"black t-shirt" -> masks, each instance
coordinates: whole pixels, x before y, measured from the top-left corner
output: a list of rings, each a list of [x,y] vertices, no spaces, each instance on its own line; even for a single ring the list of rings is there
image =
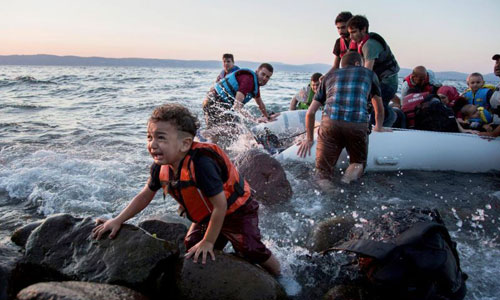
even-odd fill
[[[340,38],[338,38],[335,43],[333,50],[333,54],[338,57],[340,57]]]
[[[221,170],[218,164],[210,157],[202,155],[194,156],[193,162],[195,166],[195,179],[198,187],[206,197],[211,197],[216,195],[223,191],[223,182],[221,176]],[[159,177],[161,166],[154,163],[151,166],[150,177],[148,181],[148,186],[152,191],[156,191],[160,189],[161,185]]]

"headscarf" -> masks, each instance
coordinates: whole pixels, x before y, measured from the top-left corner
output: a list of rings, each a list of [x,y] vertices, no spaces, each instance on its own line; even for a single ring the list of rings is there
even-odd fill
[[[452,86],[442,86],[437,90],[437,94],[442,94],[448,97],[450,105],[451,107],[459,97],[460,96],[456,88]]]

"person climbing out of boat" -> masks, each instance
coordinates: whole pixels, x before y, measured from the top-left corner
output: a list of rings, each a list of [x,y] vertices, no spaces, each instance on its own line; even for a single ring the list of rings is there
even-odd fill
[[[493,93],[490,99],[490,103],[492,110],[494,114],[494,123],[500,122],[500,82],[495,88]],[[494,68],[494,74],[500,78],[500,54],[496,54],[491,58],[495,61]],[[500,136],[500,126],[498,126],[491,132],[482,132],[478,134],[486,137],[496,137]]]
[[[427,70],[424,66],[418,66],[413,69],[411,74],[404,78],[401,88],[401,97],[404,98],[409,93],[410,89],[412,93],[420,93],[425,92],[432,93],[436,93],[437,89],[442,86],[435,78],[434,74],[431,70]]]
[[[292,99],[290,105],[289,110],[297,110],[295,109],[303,110],[307,110],[312,102],[314,96],[317,91],[320,84],[320,77],[323,75],[320,73],[314,73],[311,77],[310,82],[307,86],[301,89]]]
[[[225,53],[222,57],[223,68],[219,75],[218,76],[217,75],[216,82],[218,82],[224,78],[229,74],[235,71],[240,69],[239,67],[235,65],[234,61],[234,57],[233,54]]]
[[[471,105],[473,104],[466,104],[461,110],[463,117],[464,122],[468,128],[481,131],[485,131],[489,132],[493,130],[492,122],[493,118],[489,111],[485,109],[481,106]]]
[[[92,237],[98,240],[102,238],[106,232],[110,232],[109,238],[115,238],[124,222],[139,213],[151,202],[158,190],[163,189],[164,198],[167,194],[178,202],[180,210],[193,222],[184,240],[187,251],[185,258],[192,259],[196,264],[200,259],[202,264],[206,264],[208,259],[215,260],[214,249],[222,250],[229,240],[235,251],[249,262],[258,264],[273,275],[278,276],[280,272],[280,263],[267,247],[262,243],[258,222],[258,212],[259,204],[252,197],[251,188],[238,171],[225,152],[215,144],[194,142],[193,139],[199,126],[198,120],[188,109],[179,104],[169,103],[155,108],[148,121],[147,138],[147,148],[154,161],[151,167],[149,181],[117,217],[108,220],[96,219],[97,226],[92,230]]]
[[[490,87],[485,86],[485,82],[482,74],[476,72],[470,74],[467,78],[467,82],[468,88],[462,95],[467,99],[469,104],[471,104],[483,107],[486,109],[490,109],[490,99],[494,91],[494,87]]]
[[[364,16],[356,15],[347,21],[347,26],[350,37],[356,44],[357,50],[364,58],[364,67],[374,71],[378,77],[380,84],[381,93],[384,109],[384,121],[383,126],[388,127],[392,126],[396,119],[396,114],[388,104],[394,97],[397,91],[398,85],[398,73],[400,68],[389,46],[386,42],[379,34],[372,32],[368,32],[369,26],[369,22]],[[374,122],[374,115],[372,112],[372,125]]]
[[[348,183],[359,178],[363,173],[367,160],[369,124],[368,99],[370,99],[375,111],[376,121],[373,130],[379,132],[390,131],[382,127],[384,114],[378,78],[374,72],[362,66],[363,59],[359,53],[351,51],[345,54],[341,60],[341,69],[332,69],[326,74],[314,99],[306,114],[306,138],[299,143],[297,154],[301,157],[309,156],[314,140],[314,129],[315,113],[321,105],[325,106],[318,134],[316,153],[316,168],[320,186],[327,190],[331,187],[331,180],[335,166],[343,148],[346,148],[349,158],[349,166],[342,178],[342,182]]]
[[[337,15],[335,22],[335,26],[340,37],[336,41],[333,49],[333,53],[335,57],[334,59],[333,66],[334,69],[338,69],[340,66],[340,61],[343,55],[350,50],[356,49],[355,41],[351,41],[349,33],[347,29],[347,23],[352,16],[352,12],[344,11]]]
[[[210,90],[207,96],[207,100],[202,107],[206,118],[207,128],[215,127],[226,124],[238,123],[239,119],[235,112],[238,112],[247,118],[255,122],[266,122],[274,120],[277,115],[271,115],[267,112],[266,107],[260,95],[260,87],[265,86],[273,74],[273,67],[267,63],[262,63],[255,72],[249,69],[243,68],[231,73],[220,81],[216,83],[214,89]],[[262,118],[256,119],[246,111],[242,109],[244,105],[254,98],[263,116]]]

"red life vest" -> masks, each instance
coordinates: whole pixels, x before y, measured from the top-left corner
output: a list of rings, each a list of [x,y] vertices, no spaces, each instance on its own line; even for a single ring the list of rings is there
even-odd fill
[[[370,39],[370,35],[368,34],[366,34],[362,41],[359,42],[359,44],[353,44],[357,46],[358,47],[353,49],[357,49],[358,53],[362,55],[363,57],[363,54],[362,49],[365,43]]]
[[[349,50],[357,50],[357,46],[355,42],[352,40],[350,40],[349,47],[346,44],[344,38],[340,37],[340,55],[341,59]]]
[[[429,94],[428,92],[424,92],[422,93],[412,93],[405,96],[402,101],[402,105],[401,107],[402,111],[406,114],[408,128],[414,128],[415,126],[415,110],[418,105],[423,102],[423,101]]]
[[[429,82],[429,75],[430,74],[426,73],[426,77],[423,84],[422,83],[422,87],[419,86],[418,88],[420,91],[421,92],[426,92],[431,93],[433,89]],[[417,87],[412,83],[411,77],[411,74],[404,78],[404,81],[406,81],[410,89],[413,89]]]
[[[195,167],[192,159],[197,155],[203,155],[211,157],[220,167],[223,184],[223,188],[227,202],[227,208],[226,215],[229,215],[245,204],[251,195],[251,190],[249,185],[239,173],[225,152],[216,145],[209,143],[193,142],[191,148],[181,162],[181,167],[178,179],[174,177],[174,173],[171,165],[162,165],[160,171],[160,181],[164,190],[164,195],[169,194],[181,205],[185,208],[187,217],[192,221],[198,223],[209,221],[213,207],[209,199],[201,191],[196,184]]]

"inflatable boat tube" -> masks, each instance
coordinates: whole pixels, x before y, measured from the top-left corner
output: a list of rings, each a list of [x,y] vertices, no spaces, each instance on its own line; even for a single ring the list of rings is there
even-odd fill
[[[281,112],[275,121],[267,123],[261,123],[252,128],[252,132],[257,135],[267,131],[271,132],[279,137],[292,135],[298,133],[305,131],[305,118],[307,110],[296,110],[294,111],[289,111]],[[318,110],[315,115],[315,120],[320,122],[322,111]]]
[[[366,171],[424,170],[429,171],[450,171],[478,173],[492,171],[500,171],[500,138],[492,139],[485,139],[473,134],[450,133],[414,130],[394,129],[393,132],[372,132],[369,137],[369,146]],[[316,141],[311,150],[311,155],[304,158],[298,157],[297,152],[298,146],[294,145],[288,148],[276,156],[278,160],[289,160],[315,162],[316,150]],[[348,164],[348,158],[344,149],[337,163],[338,167],[345,168]]]

